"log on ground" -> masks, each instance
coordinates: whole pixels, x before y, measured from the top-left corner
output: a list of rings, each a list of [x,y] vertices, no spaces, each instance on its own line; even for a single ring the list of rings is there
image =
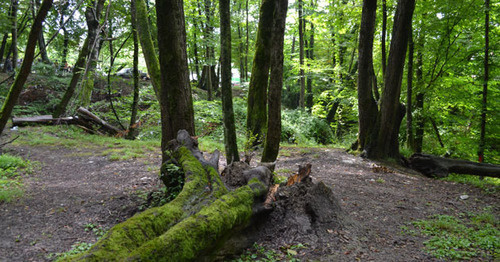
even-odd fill
[[[259,169],[253,172],[246,185],[240,187],[230,192],[222,182],[218,173],[213,166],[214,160],[206,161],[197,146],[197,142],[192,139],[186,131],[180,130],[176,140],[171,141],[169,149],[172,154],[172,161],[165,164],[175,164],[180,166],[184,174],[185,183],[182,190],[174,200],[163,206],[149,209],[132,217],[126,221],[115,226],[88,251],[82,254],[64,259],[66,261],[191,261],[196,260],[201,256],[210,257],[210,253],[225,240],[236,230],[245,226],[250,222],[253,215],[258,209],[254,206],[261,205],[268,190],[271,173],[269,169],[265,170]]]
[[[408,161],[411,168],[418,171],[424,175],[430,177],[436,177],[441,178],[446,177],[450,173],[484,176],[495,177],[500,177],[500,166],[486,163],[478,163],[470,161],[446,158],[424,154],[413,154]]]

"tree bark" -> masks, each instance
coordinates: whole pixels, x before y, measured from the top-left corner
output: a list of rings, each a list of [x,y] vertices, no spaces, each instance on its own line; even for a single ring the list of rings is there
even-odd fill
[[[260,13],[253,66],[250,78],[249,90],[247,104],[247,130],[249,138],[255,139],[256,144],[257,143],[261,142],[266,123],[267,123],[267,92],[269,76],[271,49],[272,28],[273,18],[275,5],[273,0],[263,0],[260,9]]]
[[[407,76],[407,85],[406,108],[406,127],[407,139],[406,137],[407,148],[414,149],[413,123],[413,117],[412,112],[413,108],[412,101],[413,85],[412,87],[413,79],[413,68],[414,58],[413,60],[414,52],[414,48],[413,35],[411,30],[410,33],[408,49],[408,53]]]
[[[227,163],[230,164],[235,161],[239,161],[239,156],[236,138],[236,132],[232,97],[231,74],[231,28],[230,5],[230,0],[219,0],[221,35],[221,55],[222,95],[223,118],[224,126],[224,130],[225,146]]]
[[[494,177],[499,178],[500,176],[500,166],[496,165],[481,163],[455,159],[451,159],[422,154],[414,154],[409,158],[410,167],[429,177],[440,177],[438,178],[446,177],[450,173],[464,174],[473,175]]]
[[[374,140],[373,134],[375,131],[375,125],[377,118],[378,108],[372,93],[372,83],[371,79],[372,75],[371,70],[373,67],[373,62],[372,57],[376,15],[376,0],[363,0],[363,6],[359,39],[358,72],[358,78],[357,82],[358,90],[358,96],[359,128],[357,142],[358,150],[362,151],[369,149]]]
[[[183,1],[179,0],[165,0],[156,3],[158,35],[159,55],[161,77],[160,100],[161,109],[162,141],[162,157],[164,161],[168,159],[166,150],[168,142],[175,138],[178,130],[185,129],[191,135],[195,135],[193,103],[189,81],[189,73],[187,61],[186,44],[186,36],[184,14]]]
[[[12,0],[11,11],[12,26],[11,33],[11,44],[12,60],[12,64],[14,71],[17,67],[18,53],[17,47],[18,37],[17,20],[18,0]]]
[[[89,40],[88,35],[81,49],[78,57],[73,69],[73,74],[69,85],[60,102],[56,107],[53,114],[53,118],[57,118],[65,113],[68,105],[75,92],[77,85],[79,81],[80,77],[84,71],[84,67],[85,65],[89,47]]]
[[[484,159],[485,140],[486,132],[486,126],[487,104],[488,83],[489,77],[489,64],[488,66],[489,60],[489,16],[490,2],[489,0],[485,0],[485,32],[484,37],[485,37],[484,60],[484,75],[482,95],[481,119],[480,126],[480,136],[478,152],[478,161],[483,163]]]
[[[11,114],[15,104],[30,73],[32,64],[34,58],[35,48],[37,43],[37,39],[38,35],[42,28],[42,24],[49,10],[52,5],[52,0],[44,0],[33,23],[32,27],[29,34],[26,48],[24,53],[25,55],[19,72],[11,87],[0,112],[0,136],[5,127]]]
[[[387,22],[387,0],[382,0],[382,21],[381,42],[381,53],[382,73],[383,79],[385,76],[387,63],[386,62],[386,42]]]
[[[139,73],[138,69],[139,57],[138,58],[139,52],[139,47],[137,31],[137,22],[136,13],[135,0],[131,0],[131,24],[132,30],[134,51],[133,56],[133,82],[134,87],[133,96],[133,102],[131,106],[131,113],[130,120],[127,137],[129,139],[135,139],[135,127],[137,116],[138,109],[139,91]]]
[[[416,95],[415,111],[418,112],[415,121],[415,127],[414,150],[415,153],[420,153],[422,152],[424,132],[425,122],[424,111],[424,99],[423,80],[423,36],[421,32],[418,39],[418,45],[416,63],[416,75],[417,85],[418,91]]]
[[[286,16],[288,8],[288,0],[280,0],[276,2],[275,13],[273,25],[272,41],[271,66],[268,101],[268,115],[267,130],[261,162],[272,162],[276,161],[279,151],[279,146],[281,138],[281,93],[283,86],[283,64],[284,56],[283,52],[285,28],[286,24]]]
[[[152,85],[159,102],[161,103],[160,95],[159,90],[161,86],[160,67],[158,57],[157,57],[149,25],[147,8],[146,4],[144,0],[135,0],[135,4],[137,15],[137,30],[139,39],[149,75],[151,79]]]
[[[90,104],[91,97],[94,86],[95,76],[95,72],[97,65],[97,61],[99,56],[101,40],[100,42],[100,22],[102,11],[104,6],[105,0],[97,0],[97,2],[93,1],[91,5],[87,7],[85,14],[87,23],[88,30],[89,46],[89,52],[83,80],[81,84],[79,101],[79,105],[87,108]]]
[[[305,84],[304,67],[303,69],[304,63],[304,32],[305,22],[303,16],[303,2],[302,0],[298,0],[298,8],[299,30],[299,81],[300,87],[299,102],[299,106],[302,110],[303,109],[305,105]]]
[[[203,256],[208,256],[218,246],[222,245],[229,235],[248,225],[252,216],[257,210],[256,205],[261,204],[268,190],[271,174],[270,170],[264,167],[260,167],[246,171],[239,175],[245,176],[246,184],[232,191],[228,191],[213,166],[217,165],[218,159],[206,161],[197,147],[197,142],[192,139],[186,131],[180,131],[176,139],[170,142],[167,149],[171,152],[173,158],[162,167],[162,172],[166,172],[166,165],[177,165],[183,173],[185,183],[183,189],[175,199],[163,206],[149,209],[132,217],[126,221],[115,226],[87,252],[72,257],[66,258],[62,261],[160,261],[166,260],[173,261],[187,261],[202,260]]]
[[[42,61],[47,64],[49,64],[51,63],[46,50],[46,46],[44,37],[43,32],[43,26],[42,29],[40,32],[38,40],[38,44],[42,58]],[[40,5],[40,0],[37,0],[35,1],[36,9],[35,9],[35,6],[33,6],[33,16],[34,18],[36,13],[35,10],[37,9],[39,9]]]
[[[7,43],[8,33],[4,33],[0,47],[0,64],[3,60],[3,59],[5,51],[6,43]]]
[[[311,66],[310,64],[313,59],[314,61],[314,25],[311,20],[310,24],[311,28],[310,29],[310,35],[308,47],[308,61],[307,68],[308,66],[307,86],[306,91],[307,89],[305,100],[305,105],[309,112],[312,110],[313,104],[313,96],[312,87],[313,79],[311,70]]]
[[[393,29],[392,37],[387,69],[385,77],[383,95],[381,99],[380,114],[380,120],[377,124],[379,128],[376,141],[376,145],[371,152],[368,152],[368,156],[372,158],[389,158],[400,159],[398,139],[399,127],[402,119],[401,114],[402,107],[399,101],[404,64],[411,25],[412,18],[415,5],[415,0],[399,0],[398,2]]]

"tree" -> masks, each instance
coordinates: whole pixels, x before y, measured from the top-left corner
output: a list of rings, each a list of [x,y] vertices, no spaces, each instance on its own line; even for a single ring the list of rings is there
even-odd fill
[[[87,57],[90,55],[91,49],[96,40],[97,36],[97,29],[99,21],[94,16],[94,14],[101,13],[103,6],[104,2],[103,0],[99,0],[95,10],[92,6],[88,6],[86,10],[86,18],[93,20],[87,22],[88,29],[88,33],[83,45],[81,49],[76,62],[74,66],[73,73],[70,83],[60,102],[56,107],[53,114],[53,118],[57,118],[64,114],[70,101],[74,94],[81,76],[87,72],[86,64],[88,63]],[[90,29],[94,27],[93,31]]]
[[[195,135],[193,104],[189,82],[189,74],[187,62],[186,41],[185,23],[184,16],[183,1],[179,0],[168,0],[157,2],[156,7],[157,19],[159,55],[161,78],[160,98],[162,137],[162,150],[163,162],[169,158],[167,152],[167,145],[170,140],[175,139],[178,131],[184,128],[191,135]]]
[[[134,45],[133,56],[133,82],[134,87],[133,96],[133,102],[131,108],[131,114],[127,137],[129,139],[135,139],[135,126],[137,117],[139,94],[139,74],[138,70],[139,50],[139,46],[137,32],[137,22],[136,13],[135,0],[131,0],[131,26]]]
[[[17,47],[18,37],[17,22],[17,18],[18,0],[10,0],[12,1],[11,8],[12,25],[11,38],[11,43],[12,61],[13,69],[17,69],[18,52]]]
[[[260,13],[257,37],[255,47],[255,52],[250,81],[247,102],[247,130],[249,138],[255,139],[255,143],[261,142],[267,119],[267,91],[268,86],[271,50],[272,29],[273,19],[275,5],[273,0],[263,0],[260,9]]]
[[[415,4],[415,0],[399,0],[397,6],[388,61],[384,83],[384,87],[380,101],[380,109],[378,111],[371,92],[371,75],[370,71],[372,52],[373,26],[375,21],[376,1],[364,1],[363,9],[362,22],[360,34],[360,50],[358,88],[359,120],[358,149],[365,150],[368,158],[399,158],[399,144],[398,140],[400,124],[404,116],[404,107],[399,102],[401,90],[401,84],[406,53],[411,25],[412,17]],[[369,47],[364,45],[369,43]]]
[[[299,103],[299,107],[303,109],[305,105],[305,81],[304,70],[303,65],[304,67],[304,37],[305,25],[305,21],[303,13],[303,2],[302,0],[298,0],[298,8],[299,30],[299,80],[300,86]]]
[[[239,161],[239,155],[236,140],[236,133],[232,97],[231,74],[231,41],[230,8],[230,0],[219,0],[221,35],[221,68],[222,80],[221,84],[222,94],[223,119],[224,125],[224,133],[227,163],[229,164],[235,161]]]
[[[281,91],[283,87],[283,61],[284,57],[283,52],[284,39],[286,19],[286,15],[288,7],[288,0],[281,0],[276,1],[275,14],[273,25],[272,48],[271,59],[270,63],[271,69],[270,76],[268,102],[268,115],[267,130],[261,162],[273,162],[277,159],[281,137]]]
[[[52,5],[53,0],[44,0],[40,8],[32,25],[28,38],[27,46],[26,46],[24,59],[19,72],[15,80],[10,89],[2,108],[0,112],[0,134],[2,133],[8,121],[13,109],[16,102],[31,71],[31,68],[34,57],[35,49],[40,31],[42,30],[42,25],[48,12]]]

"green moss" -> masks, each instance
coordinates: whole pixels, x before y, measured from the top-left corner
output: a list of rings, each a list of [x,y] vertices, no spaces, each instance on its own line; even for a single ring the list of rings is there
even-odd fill
[[[257,179],[252,179],[249,184],[223,196],[209,206],[202,209],[196,214],[187,218],[173,227],[164,234],[150,241],[134,251],[128,259],[130,260],[153,261],[188,261],[195,260],[200,254],[210,250],[227,234],[231,232],[233,228],[248,223],[252,214],[252,208],[255,197],[265,193],[265,186]]]

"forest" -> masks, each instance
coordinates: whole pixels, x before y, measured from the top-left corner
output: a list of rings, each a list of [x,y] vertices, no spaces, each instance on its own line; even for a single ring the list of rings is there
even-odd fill
[[[499,26],[500,2],[487,0],[443,1],[387,0],[259,0],[128,0],[13,0],[0,2],[0,219],[5,237],[0,237],[1,260],[16,261],[83,261],[312,261],[376,260],[382,261],[499,260],[500,256],[498,191],[500,184],[500,149]]]

